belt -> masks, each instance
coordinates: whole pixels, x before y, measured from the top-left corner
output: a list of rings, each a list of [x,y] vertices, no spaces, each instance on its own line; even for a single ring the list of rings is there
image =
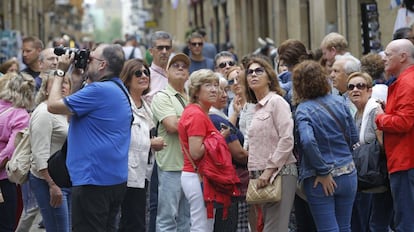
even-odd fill
[[[289,175],[298,176],[298,173],[296,164],[293,163],[291,164],[284,165],[278,175]],[[265,170],[252,170],[254,171],[249,171],[249,178],[251,179],[255,179],[259,178],[264,171]]]
[[[334,168],[331,172],[332,177],[337,177],[343,175],[352,173],[355,169],[355,165],[353,161],[348,164],[344,166],[336,168]]]

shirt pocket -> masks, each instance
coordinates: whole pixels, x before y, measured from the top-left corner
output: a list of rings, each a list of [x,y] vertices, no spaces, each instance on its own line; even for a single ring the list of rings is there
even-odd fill
[[[256,131],[257,136],[261,137],[265,137],[269,136],[269,129],[273,129],[271,114],[267,112],[260,112],[262,113],[257,113],[256,118],[255,133]]]

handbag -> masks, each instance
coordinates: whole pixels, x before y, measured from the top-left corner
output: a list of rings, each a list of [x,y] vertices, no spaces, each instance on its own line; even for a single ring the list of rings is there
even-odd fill
[[[28,175],[30,170],[32,160],[31,149],[30,137],[29,128],[26,128],[16,134],[15,141],[15,149],[11,158],[7,163],[5,168],[9,181],[17,184],[21,184],[25,183],[28,179]]]
[[[57,185],[62,188],[67,188],[72,187],[72,182],[71,182],[69,173],[66,165],[67,149],[67,140],[66,140],[63,145],[61,149],[54,153],[48,160],[48,171],[50,176],[56,184]]]
[[[358,188],[360,191],[383,186],[388,186],[388,176],[386,159],[384,151],[377,140],[373,141],[375,142],[362,144],[356,147],[353,151],[353,158],[357,170],[358,182]]]
[[[273,182],[262,188],[257,188],[258,179],[250,179],[249,182],[247,191],[246,196],[246,202],[250,204],[258,204],[265,203],[278,202],[281,200],[282,190],[282,184],[281,175],[277,175],[277,176]]]

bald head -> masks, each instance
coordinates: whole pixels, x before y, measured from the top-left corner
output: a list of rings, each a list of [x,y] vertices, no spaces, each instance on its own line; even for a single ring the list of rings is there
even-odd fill
[[[397,77],[403,71],[410,66],[414,64],[414,45],[409,40],[405,39],[399,39],[390,42],[387,46],[385,50],[384,65],[385,63],[385,72],[390,75],[393,75]]]

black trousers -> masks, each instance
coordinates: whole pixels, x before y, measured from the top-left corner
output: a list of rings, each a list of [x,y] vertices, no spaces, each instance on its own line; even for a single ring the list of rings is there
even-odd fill
[[[140,231],[146,231],[146,194],[148,183],[147,179],[144,188],[135,188],[127,187],[124,199],[122,203],[121,210],[121,216],[119,228],[119,232]]]
[[[120,211],[120,207],[125,195],[126,187],[126,183],[109,186],[96,186],[92,185],[76,186],[72,187],[72,223],[74,232],[104,232],[102,231],[111,232],[115,232],[117,228],[117,216]]]
[[[0,203],[0,232],[13,232],[15,228],[16,223],[17,205],[17,201],[18,197],[16,184],[12,183],[7,179],[3,179],[5,180],[0,180],[0,188],[4,199],[4,203]]]

